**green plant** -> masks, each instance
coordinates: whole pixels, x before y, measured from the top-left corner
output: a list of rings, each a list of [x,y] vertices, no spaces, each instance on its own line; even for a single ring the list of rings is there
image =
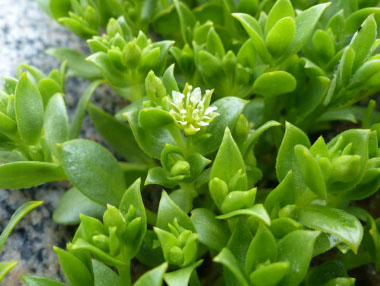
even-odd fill
[[[22,188],[53,181],[68,180],[73,186],[60,200],[52,218],[58,223],[79,225],[72,241],[63,249],[55,248],[66,284],[42,277],[25,275],[21,278],[28,285],[136,285],[221,285],[268,286],[355,285],[350,270],[370,264],[380,269],[379,222],[367,209],[358,206],[358,202],[371,197],[380,188],[379,113],[375,110],[376,102],[366,100],[380,91],[377,28],[379,18],[378,1],[272,1],[48,1],[39,1],[60,23],[87,40],[91,52],[89,56],[65,49],[53,49],[47,52],[64,62],[61,68],[47,76],[34,68],[23,65],[17,79],[5,78],[0,104],[1,161],[0,172],[0,188]],[[81,98],[70,124],[62,94],[67,63],[67,76],[80,76],[92,81]],[[113,114],[108,114],[90,101],[94,89],[106,82],[130,104]],[[77,139],[86,111],[96,130],[118,156],[89,139]],[[135,264],[143,265],[143,272],[132,276]],[[157,202],[151,199],[150,193],[162,195]],[[356,124],[347,129],[344,120]]]

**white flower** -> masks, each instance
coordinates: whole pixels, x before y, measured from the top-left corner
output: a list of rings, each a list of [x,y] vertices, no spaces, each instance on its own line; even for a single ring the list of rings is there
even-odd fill
[[[185,131],[186,135],[193,135],[197,132],[201,130],[202,127],[208,126],[211,121],[220,114],[216,113],[217,107],[213,106],[209,107],[213,90],[206,90],[204,97],[199,87],[193,89],[191,85],[187,85],[182,93],[175,91],[172,92],[172,98],[168,98],[170,109],[170,113],[176,121],[178,126]]]

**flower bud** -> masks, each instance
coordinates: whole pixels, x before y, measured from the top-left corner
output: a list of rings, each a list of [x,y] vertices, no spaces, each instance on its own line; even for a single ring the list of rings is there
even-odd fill
[[[159,99],[165,98],[166,94],[166,89],[160,78],[156,77],[153,71],[150,71],[147,76],[145,80],[145,86],[147,95],[150,100],[157,104]]]
[[[170,174],[173,176],[189,176],[190,174],[190,165],[187,161],[181,160],[179,160],[173,165],[170,171]]]
[[[111,18],[108,23],[106,28],[107,34],[110,38],[112,38],[117,34],[123,35],[123,33],[122,29],[117,21],[113,18]]]
[[[140,62],[141,56],[141,50],[135,42],[129,42],[125,48],[124,47],[123,54],[126,65],[129,69],[136,69],[138,66]]]
[[[246,117],[242,114],[241,114],[235,126],[234,135],[235,141],[239,144],[240,144],[244,143],[247,139],[249,134],[250,128],[249,123]]]
[[[222,209],[223,213],[227,213],[231,212],[235,210],[243,209],[249,207],[253,204],[255,199],[256,189],[253,189],[249,191],[234,191],[229,193],[225,198],[221,206],[221,211]]]
[[[107,236],[100,234],[101,235],[96,235],[92,237],[92,241],[93,245],[94,245],[100,249],[101,249],[106,252],[110,251],[109,250],[109,238]]]
[[[116,227],[119,234],[120,234],[124,231],[126,226],[126,222],[123,216],[119,210],[115,207],[110,205],[107,205],[107,209],[104,214],[103,219],[103,223],[106,230],[107,230],[112,227]]]
[[[331,178],[335,181],[342,182],[346,183],[351,181],[356,178],[359,174],[360,168],[360,163],[361,157],[358,155],[343,155],[333,159],[332,164],[332,171]]]
[[[228,193],[228,187],[226,183],[222,180],[218,178],[214,178],[210,181],[209,185],[210,193],[213,200],[218,207],[221,207],[221,205]]]
[[[183,250],[179,247],[177,246],[173,246],[175,247],[171,247],[168,254],[168,262],[171,264],[176,265],[180,267],[183,265],[184,259],[184,254]]]

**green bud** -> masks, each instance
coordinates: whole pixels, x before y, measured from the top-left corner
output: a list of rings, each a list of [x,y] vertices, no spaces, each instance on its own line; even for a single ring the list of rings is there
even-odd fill
[[[126,229],[125,234],[125,238],[126,240],[131,241],[135,239],[139,233],[141,229],[141,221],[142,223],[141,217],[137,217],[129,223]]]
[[[210,193],[213,200],[218,207],[221,207],[221,205],[228,193],[228,185],[222,180],[218,178],[214,178],[210,181],[209,185]]]
[[[129,222],[133,220],[136,216],[136,210],[134,206],[132,205],[130,205],[127,213],[125,216],[126,223],[127,222]]]
[[[147,95],[149,99],[158,104],[158,100],[159,100],[165,97],[167,93],[164,85],[159,77],[155,76],[154,72],[150,71],[147,76],[145,80],[145,86]]]
[[[190,164],[186,161],[182,160],[178,160],[173,166],[170,171],[170,174],[173,176],[182,176],[180,175],[189,176],[190,174]]]
[[[356,178],[359,174],[360,168],[360,163],[361,157],[358,155],[344,155],[336,158],[332,160],[332,171],[331,178],[335,181],[342,182],[346,183],[351,181]]]
[[[45,161],[45,156],[43,151],[41,147],[37,146],[29,146],[28,148],[29,154],[32,160],[35,161]]]
[[[180,247],[184,247],[187,241],[192,233],[190,230],[186,230],[184,231],[179,235],[177,239],[178,239],[178,242]]]
[[[92,243],[97,247],[100,249],[101,249],[106,252],[109,252],[109,238],[107,236],[100,234],[92,237]]]
[[[231,51],[228,51],[226,55],[223,58],[223,68],[226,75],[233,79],[235,70],[236,62],[237,62],[235,54]]]
[[[143,49],[148,46],[148,40],[144,33],[141,30],[138,35],[138,36],[135,41],[136,43],[140,48],[141,49]]]
[[[160,58],[161,53],[159,47],[155,47],[157,48],[149,49],[145,49],[142,54],[141,67],[143,67],[147,69],[151,69],[155,67],[158,63]]]
[[[91,28],[98,29],[98,15],[95,9],[91,6],[87,6],[87,8],[84,14],[84,18]]]
[[[234,135],[235,135],[234,138],[237,143],[240,144],[244,143],[247,139],[249,134],[250,128],[249,122],[248,121],[246,117],[242,114],[241,114],[235,126]]]
[[[221,211],[222,209],[223,213],[228,213],[236,210],[243,209],[249,207],[253,204],[255,199],[256,189],[253,189],[249,191],[234,191],[229,193],[225,198],[221,206]]]
[[[141,56],[141,50],[135,42],[129,42],[125,48],[124,47],[123,54],[126,65],[129,69],[136,69],[138,66],[140,62]]]
[[[118,34],[123,35],[123,33],[122,29],[117,21],[113,18],[111,18],[108,23],[106,28],[107,34],[110,38],[112,38]]]
[[[192,68],[194,64],[194,55],[193,51],[189,45],[187,43],[182,50],[181,59],[181,64],[182,68],[186,71],[190,71]]]
[[[119,234],[123,232],[126,226],[126,222],[123,216],[119,210],[115,207],[111,205],[107,205],[107,209],[104,214],[103,219],[103,223],[105,227],[107,230],[112,227],[116,227],[118,231]]]
[[[110,227],[109,230],[109,248],[111,256],[115,256],[118,255],[121,249],[121,244],[120,240],[117,235],[117,228],[115,227]]]
[[[184,259],[184,254],[183,250],[179,247],[177,246],[173,246],[175,247],[171,247],[168,254],[168,261],[169,263],[180,267],[183,265]]]

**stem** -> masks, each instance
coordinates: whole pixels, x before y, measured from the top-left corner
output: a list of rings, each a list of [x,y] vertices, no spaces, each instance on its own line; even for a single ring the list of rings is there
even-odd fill
[[[127,286],[132,286],[130,268],[130,260],[126,260],[126,264],[122,266],[117,266],[118,274],[119,272],[120,281],[120,285]]]
[[[168,129],[170,133],[175,141],[178,148],[179,147],[185,154],[187,150],[187,149],[185,145],[184,139],[180,131],[176,126],[172,125],[173,126],[168,127]]]

